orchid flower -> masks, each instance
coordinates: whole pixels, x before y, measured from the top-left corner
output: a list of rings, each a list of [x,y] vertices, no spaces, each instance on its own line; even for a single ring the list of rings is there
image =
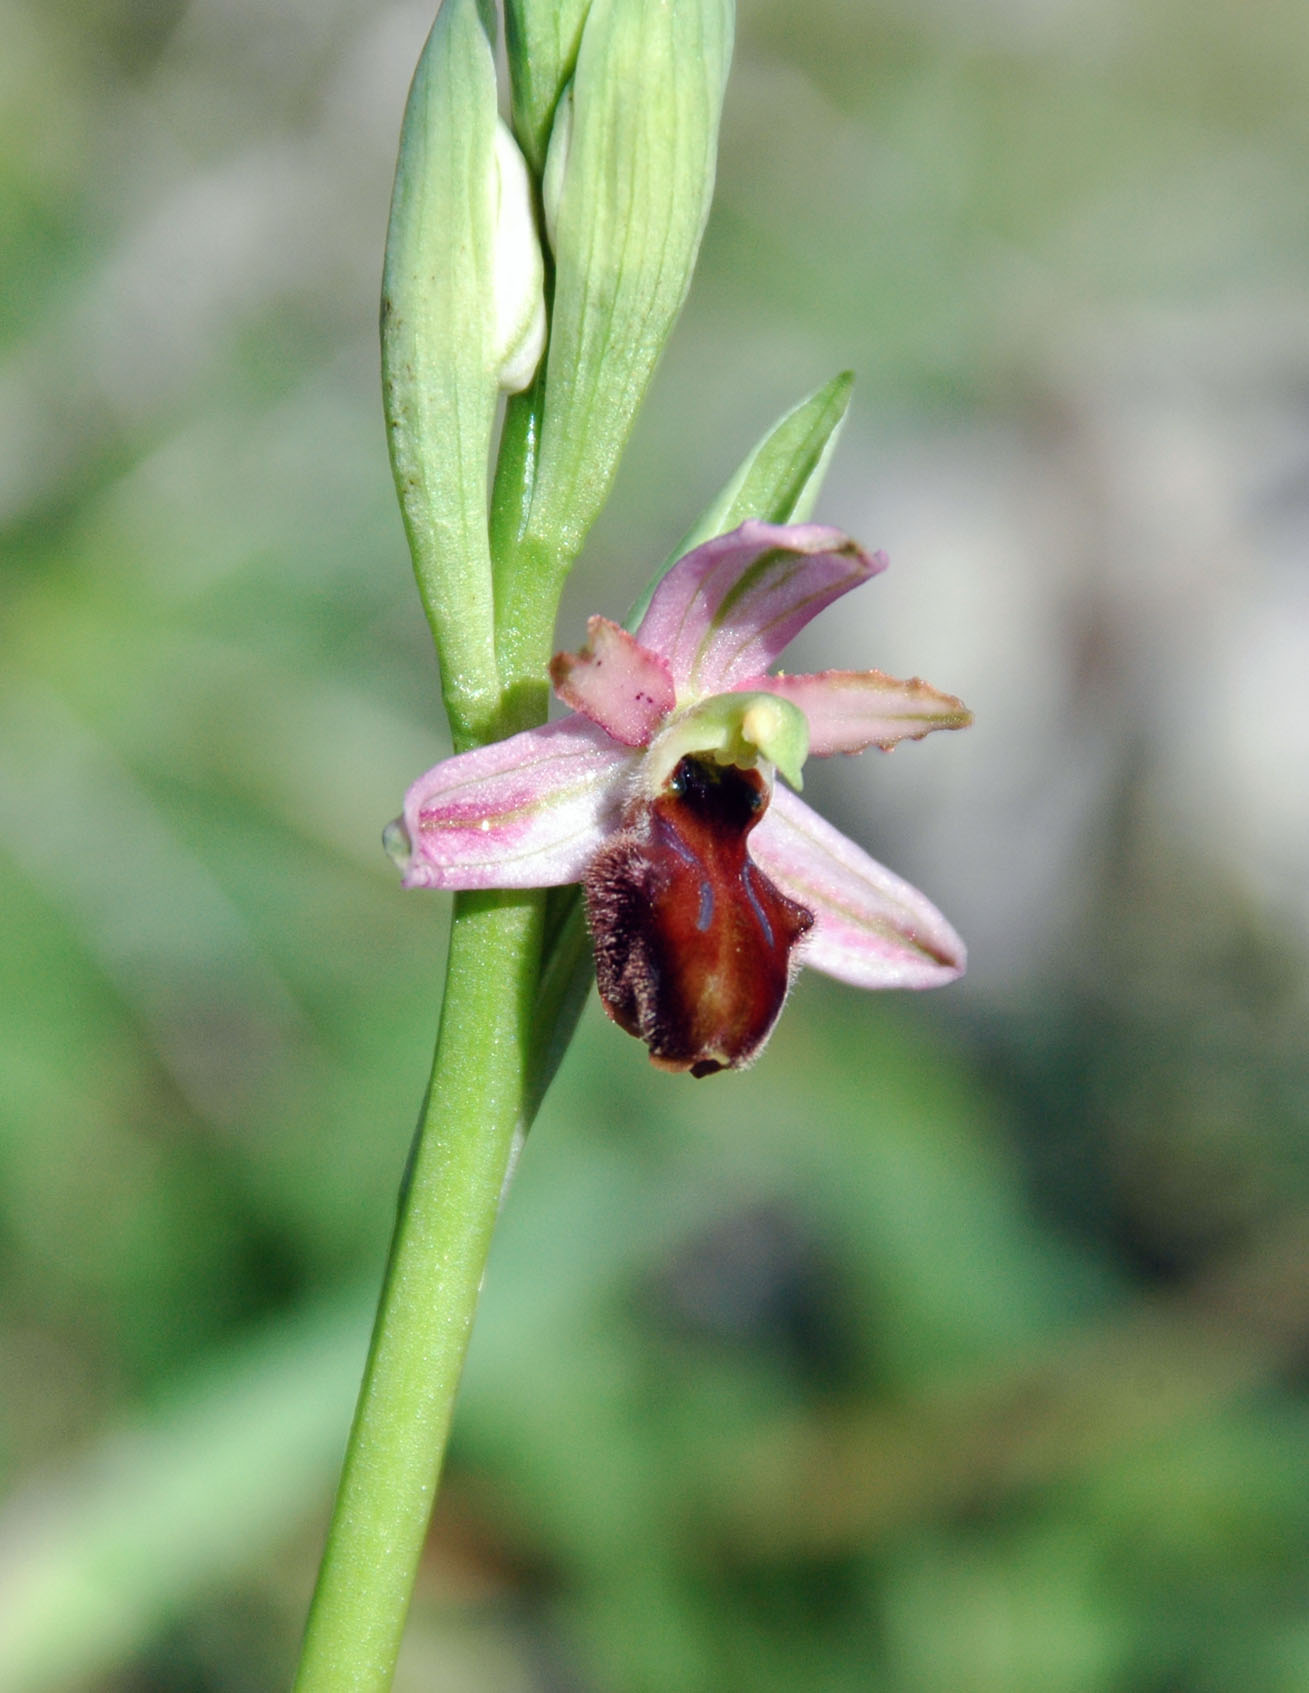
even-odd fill
[[[687,554],[664,575],[633,635],[604,617],[591,617],[583,651],[558,655],[550,668],[557,694],[572,711],[563,719],[443,761],[414,783],[387,840],[410,888],[515,888],[584,883],[602,1000],[617,1023],[646,1040],[656,1064],[700,1075],[753,1060],[771,1031],[798,963],[864,988],[927,988],[955,979],[965,967],[963,942],[925,896],[877,863],[798,798],[803,758],[883,748],[972,721],[961,702],[916,679],[901,682],[878,671],[769,674],[788,643],[821,609],[887,567],[837,530],[813,524],[784,527],[751,521]]]

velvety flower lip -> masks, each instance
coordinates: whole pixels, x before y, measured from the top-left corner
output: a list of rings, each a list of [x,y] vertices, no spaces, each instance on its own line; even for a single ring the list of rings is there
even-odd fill
[[[634,634],[603,617],[590,618],[585,648],[557,656],[550,670],[557,694],[572,710],[563,720],[445,760],[414,782],[387,840],[409,886],[452,889],[545,886],[585,880],[598,855],[621,834],[650,839],[655,803],[673,806],[661,837],[685,858],[681,838],[707,840],[702,822],[676,810],[673,784],[698,767],[758,771],[758,816],[749,820],[749,850],[737,854],[813,920],[794,936],[798,961],[861,987],[929,988],[957,977],[966,965],[963,941],[923,894],[882,867],[774,778],[779,770],[797,787],[802,759],[894,745],[972,721],[963,703],[916,678],[903,682],[876,670],[791,676],[770,671],[790,641],[821,610],[887,568],[883,555],[866,553],[840,531],[816,524],[779,526],[753,521],[696,549],[674,564],[657,588]]]

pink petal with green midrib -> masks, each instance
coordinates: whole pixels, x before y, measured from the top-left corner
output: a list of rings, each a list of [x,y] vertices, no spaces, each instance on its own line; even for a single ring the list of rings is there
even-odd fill
[[[816,922],[797,953],[801,963],[859,987],[870,988],[927,988],[948,982],[963,972],[966,956],[962,940],[926,897],[870,857],[779,783],[767,813],[750,838],[751,856],[782,892],[812,912]]]
[[[646,746],[676,702],[671,672],[666,661],[637,642],[631,634],[605,617],[595,616],[588,620],[588,645],[579,653],[558,653],[549,670],[558,696],[574,710],[581,712],[623,744],[632,747]]]
[[[413,852],[404,878],[406,886],[463,889],[560,885],[580,880],[587,864],[615,825],[633,755],[588,720],[576,716],[443,761],[416,781],[405,796],[404,820]]]
[[[766,671],[792,639],[826,605],[887,567],[883,555],[868,555],[839,530],[820,525],[779,526],[750,521],[688,554],[669,571],[655,592],[637,632],[637,641],[666,658],[679,692],[699,696],[740,689],[745,678]]]
[[[809,754],[819,756],[857,752],[873,745],[885,750],[906,739],[921,739],[933,730],[963,728],[972,722],[972,714],[958,699],[940,692],[916,677],[903,682],[876,670],[867,672],[829,671],[808,675],[762,675],[743,680],[738,691],[767,691],[787,700],[805,713],[810,732]]]

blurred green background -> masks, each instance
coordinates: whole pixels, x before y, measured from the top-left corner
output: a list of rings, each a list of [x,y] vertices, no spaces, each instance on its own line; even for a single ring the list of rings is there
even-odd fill
[[[699,1083],[663,1076],[592,1007],[523,1157],[500,1230],[399,1684],[408,1693],[767,1693],[1297,1693],[1309,1685],[1305,956],[1309,948],[1309,36],[1299,0],[743,0],[715,210],[691,302],[565,609],[561,644],[629,599],[774,415],[846,364],[861,380],[822,514],[892,554],[891,572],[811,635],[803,660],[923,674],[975,708],[974,730],[813,772],[823,808],[938,901],[971,942],[970,977],[938,995],[867,997],[808,975],[755,1071]],[[0,508],[4,560],[0,687],[0,1686],[5,1692],[238,1693],[286,1683],[310,1589],[437,1012],[447,902],[400,892],[377,839],[409,780],[445,750],[433,667],[389,483],[378,402],[375,302],[398,118],[431,5],[335,0],[0,0]]]

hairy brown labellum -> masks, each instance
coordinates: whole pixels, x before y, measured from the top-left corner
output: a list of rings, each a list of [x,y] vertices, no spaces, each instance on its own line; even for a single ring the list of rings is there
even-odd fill
[[[767,809],[769,789],[759,772],[685,756],[677,766],[664,792],[633,810],[624,828],[607,843],[586,871],[585,891],[601,998],[610,1016],[624,1029],[644,1040],[656,1065],[701,1076],[749,1063],[765,1042],[785,1000],[792,973],[791,950],[814,922],[810,912],[782,894],[749,858],[746,837]]]

